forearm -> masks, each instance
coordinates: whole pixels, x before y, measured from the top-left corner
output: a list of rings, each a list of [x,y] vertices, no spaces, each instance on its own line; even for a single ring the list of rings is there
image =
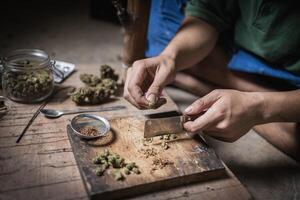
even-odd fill
[[[295,91],[279,92],[266,92],[258,93],[259,95],[258,99],[261,103],[260,111],[262,119],[260,120],[264,123],[279,122],[300,122],[300,90],[293,90]]]
[[[183,22],[179,30],[176,35],[161,54],[162,55],[166,55],[171,57],[175,62],[175,66],[178,71],[192,66],[196,64],[206,57],[209,53],[214,47],[217,41],[218,37],[218,32],[213,26],[202,20],[194,17],[186,17]]]

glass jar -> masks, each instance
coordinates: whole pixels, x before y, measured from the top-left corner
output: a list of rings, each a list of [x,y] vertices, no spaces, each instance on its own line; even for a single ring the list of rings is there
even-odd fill
[[[33,103],[45,100],[48,97],[52,94],[54,87],[54,80],[53,75],[54,65],[54,61],[51,61],[47,53],[41,50],[33,49],[25,49],[13,51],[7,54],[3,59],[2,87],[5,95],[7,97],[14,101],[26,103]]]

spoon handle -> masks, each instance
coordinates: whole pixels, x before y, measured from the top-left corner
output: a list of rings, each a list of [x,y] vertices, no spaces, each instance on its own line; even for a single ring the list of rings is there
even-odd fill
[[[110,107],[99,108],[91,109],[80,109],[72,111],[67,111],[63,112],[62,116],[63,115],[72,114],[80,113],[89,112],[97,112],[110,111],[124,109],[127,107],[125,106],[112,106]]]

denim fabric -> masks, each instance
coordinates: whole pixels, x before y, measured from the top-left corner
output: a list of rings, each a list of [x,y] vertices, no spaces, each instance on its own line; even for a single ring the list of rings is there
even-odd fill
[[[183,8],[187,0],[151,0],[151,9],[149,21],[147,41],[147,48],[145,53],[146,57],[151,57],[159,55],[164,49],[173,37],[179,28],[180,24],[184,17]]]
[[[300,77],[292,74],[287,71],[277,68],[272,67],[267,64],[263,61],[258,58],[247,52],[242,50],[238,50],[232,57],[228,65],[230,69],[249,73],[253,73],[271,77],[285,80],[298,87],[300,87]]]

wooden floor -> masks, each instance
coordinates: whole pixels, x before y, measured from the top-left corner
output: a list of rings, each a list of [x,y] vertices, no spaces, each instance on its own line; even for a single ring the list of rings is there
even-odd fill
[[[39,105],[27,105],[12,103],[12,110],[0,122],[0,199],[86,199],[87,195],[74,158],[66,132],[66,126],[73,116],[67,116],[57,119],[47,119],[39,115],[18,145],[16,139]],[[46,13],[41,10],[33,14],[25,9],[23,10],[24,18],[16,18],[8,15],[3,25],[7,25],[6,34],[0,34],[1,47],[0,53],[13,49],[26,48],[38,48],[46,50],[52,57],[74,63],[79,71],[71,76],[68,80],[64,82],[63,86],[76,86],[80,84],[78,80],[79,72],[85,72],[96,73],[100,64],[106,63],[118,68],[120,64],[121,36],[119,27],[105,22],[93,21],[87,17],[88,10],[87,5],[77,5],[76,9],[67,10],[49,4],[51,13]],[[222,178],[149,194],[137,197],[135,199],[231,199],[251,199],[250,195],[228,168],[227,176]],[[47,107],[58,109],[71,109],[77,107],[62,92],[51,100]],[[112,102],[107,105],[120,104],[125,104],[130,108],[130,112],[126,113],[119,111],[102,113],[102,115],[111,118],[123,116],[134,115],[141,112],[131,106],[121,98],[117,102]],[[177,107],[170,101],[163,109],[168,110]],[[74,5],[66,3],[66,8]],[[14,23],[14,26],[8,26],[9,22]]]

